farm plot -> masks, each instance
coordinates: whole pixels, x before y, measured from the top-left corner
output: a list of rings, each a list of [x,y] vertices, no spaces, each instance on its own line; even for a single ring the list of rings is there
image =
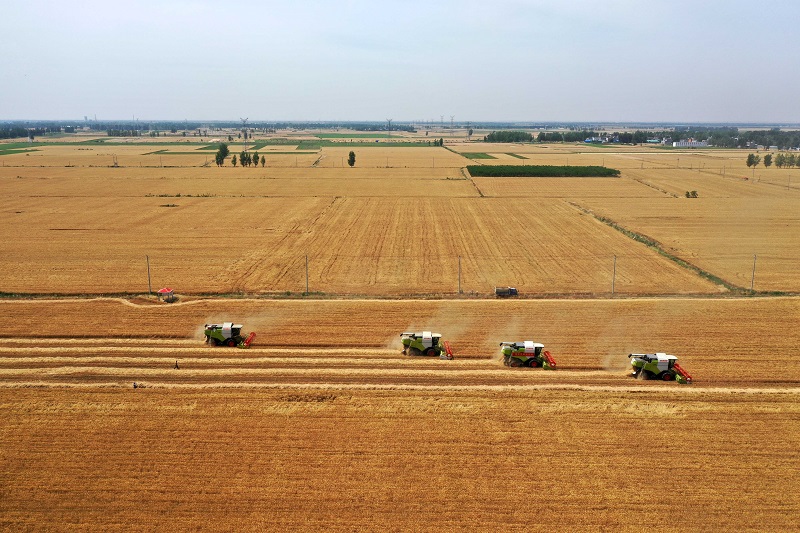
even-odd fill
[[[329,368],[374,369],[371,373],[350,376],[337,371],[337,381],[404,384],[415,379],[433,379],[431,371],[454,372],[440,378],[452,385],[469,382],[496,385],[498,379],[519,385],[598,385],[618,387],[641,383],[629,379],[627,353],[665,351],[679,356],[682,364],[696,378],[692,390],[720,387],[771,388],[800,387],[800,354],[792,333],[800,316],[800,298],[744,299],[530,300],[450,300],[442,301],[398,300],[198,300],[169,305],[121,300],[58,300],[0,301],[0,316],[6,325],[0,355],[4,383],[82,381],[80,371],[111,385],[128,385],[137,379],[159,383],[220,381],[281,384],[294,374],[296,383],[320,383]],[[554,372],[505,369],[498,359],[499,341],[528,339],[543,342],[557,360],[559,369]],[[455,361],[400,356],[399,333],[406,330],[436,330],[453,344]],[[203,345],[202,324],[233,320],[258,334],[251,350],[212,348]],[[61,367],[61,372],[49,374],[30,372],[31,368]],[[178,377],[173,368],[175,359],[181,359],[184,378]],[[250,371],[252,375],[226,376],[229,369]],[[647,387],[669,387],[677,384],[643,383]],[[276,367],[284,370],[279,381],[274,374]],[[407,372],[389,376],[384,370]],[[79,369],[70,379],[69,366]]]
[[[686,199],[670,198],[649,200],[646,205],[637,200],[606,200],[601,203],[589,198],[583,202],[596,212],[613,220],[624,227],[646,235],[662,243],[668,251],[740,287],[749,288],[752,278],[754,253],[758,256],[754,289],[768,291],[800,291],[800,272],[796,267],[800,244],[800,202],[795,191],[791,191],[782,198],[708,198]],[[765,185],[760,188],[771,194],[772,189]]]
[[[678,507],[683,529],[710,524],[723,529],[791,529],[800,510],[797,448],[800,444],[800,358],[791,334],[800,318],[800,298],[704,300],[692,299],[469,301],[325,301],[201,300],[167,306],[114,300],[0,301],[0,317],[5,325],[0,353],[0,480],[0,525],[12,529],[34,528],[44,523],[106,529],[136,525],[146,529],[282,527],[288,529],[537,529],[642,528],[642,515],[631,512],[631,493],[670,494],[670,505],[649,508],[647,523],[672,524]],[[677,354],[696,380],[694,385],[633,381],[623,375],[628,351],[660,349]],[[498,338],[526,339],[532,332],[552,350],[561,367],[553,372],[505,368],[494,358]],[[404,357],[390,344],[404,328],[424,325],[434,326],[453,340],[458,356],[454,361]],[[253,349],[243,350],[205,347],[197,328],[204,320],[237,319],[260,334]],[[537,494],[546,486],[547,505],[509,505],[508,490]],[[655,471],[638,467],[645,456],[657,462]],[[731,513],[746,499],[747,511]]]
[[[0,429],[0,481],[5,491],[0,503],[1,524],[11,529],[35,528],[43,524],[100,529],[124,528],[134,524],[143,529],[224,529],[275,528],[291,530],[426,529],[641,529],[642,515],[631,511],[631,493],[670,494],[670,504],[648,508],[647,523],[672,524],[679,508],[682,530],[710,524],[721,529],[792,530],[800,506],[797,476],[798,406],[795,395],[661,394],[653,396],[577,391],[365,391],[331,387],[276,390],[231,389],[49,390],[0,389],[0,407],[5,422]],[[539,494],[546,487],[546,505],[511,505],[508,491]],[[634,467],[644,450],[656,450],[658,472]],[[733,513],[744,499],[748,509]]]
[[[764,180],[754,181],[748,176],[743,176],[743,172],[735,172],[727,169],[724,175],[721,170],[713,172],[681,169],[649,169],[647,170],[628,170],[624,172],[624,176],[673,196],[684,197],[687,191],[697,191],[700,198],[780,198],[793,197],[800,198],[800,174],[798,174],[797,188],[787,189],[787,182],[780,184]]]
[[[213,184],[169,186],[169,180],[152,180],[142,187],[172,197],[112,198],[9,197],[0,218],[11,233],[25,236],[0,261],[6,275],[0,284],[0,291],[51,293],[139,292],[146,287],[145,254],[151,257],[154,284],[175,286],[181,292],[304,291],[304,255],[310,256],[309,287],[314,292],[387,295],[455,292],[458,287],[458,256],[462,257],[462,290],[488,293],[497,284],[513,284],[530,293],[607,292],[611,285],[611,254],[620,256],[616,287],[617,292],[658,293],[716,292],[717,288],[562,202],[544,203],[525,199],[422,198],[288,197],[245,198],[223,197],[184,197],[194,186],[198,196],[213,195]],[[272,196],[270,180],[248,181],[231,187]],[[468,194],[468,182],[459,180],[437,184],[439,193]],[[36,180],[31,189],[47,194],[48,180]],[[339,183],[355,189],[357,181]],[[17,194],[22,180],[13,179]]]
[[[303,168],[202,168],[186,169],[92,168],[46,168],[0,168],[0,182],[3,186],[2,198],[77,197],[112,198],[119,197],[156,197],[167,198],[190,197],[238,198],[298,196],[315,197],[330,196],[378,196],[401,197],[407,195],[409,190],[426,197],[478,197],[478,191],[461,173],[459,169],[448,168],[426,169],[386,169],[352,168],[340,169]]]
[[[231,198],[118,198],[99,200],[95,198],[73,198],[69,200],[45,198],[9,199],[0,217],[9,232],[22,236],[14,247],[14,253],[0,256],[0,269],[7,274],[0,283],[0,292],[45,292],[89,293],[131,291],[139,292],[147,287],[146,255],[150,256],[153,283],[158,286],[179,285],[189,291],[226,291],[233,287],[221,282],[220,277],[238,257],[251,251],[253,246],[277,247],[280,241],[308,230],[313,220],[331,201],[326,198],[259,198],[244,200]]]
[[[360,147],[326,147],[322,148],[319,160],[316,166],[323,168],[339,168],[348,166],[347,161],[350,150],[356,153],[356,167],[363,168],[435,168],[439,167],[450,168],[460,168],[470,164],[470,160],[443,148],[437,147],[382,147],[378,143],[374,146]]]
[[[651,198],[662,197],[664,193],[630,179],[610,178],[473,178],[472,180],[484,196],[489,197],[548,198]]]
[[[132,144],[128,145],[74,145],[70,146],[58,145],[41,145],[35,147],[35,151],[24,154],[18,154],[2,157],[3,166],[18,167],[112,167],[115,163],[122,167],[200,166],[207,161],[213,166],[213,153],[195,152],[196,145],[179,146],[173,145],[145,145]],[[179,153],[169,153],[169,149],[182,151]]]
[[[330,293],[373,294],[401,294],[452,293],[458,288],[458,261],[461,256],[461,289],[486,294],[496,285],[513,284],[527,292],[607,292],[611,283],[611,255],[615,252],[625,260],[619,263],[616,289],[621,292],[662,293],[717,292],[717,287],[665,260],[655,253],[561,202],[544,203],[524,200],[421,199],[411,203],[403,199],[365,198],[336,198],[314,222],[313,230],[283,239],[276,247],[256,246],[230,266],[223,285],[248,290],[279,290],[285,286],[302,287],[302,267],[297,250],[308,250],[310,289]],[[598,267],[605,261],[607,268]]]

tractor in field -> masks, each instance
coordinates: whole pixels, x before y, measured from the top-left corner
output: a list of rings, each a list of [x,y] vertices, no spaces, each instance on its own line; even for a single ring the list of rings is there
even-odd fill
[[[550,370],[556,368],[556,363],[551,355],[549,351],[544,350],[544,345],[540,343],[536,343],[532,341],[525,341],[521,342],[500,342],[504,365],[512,367],[539,367]]]
[[[630,359],[633,370],[631,375],[638,379],[653,379],[667,381],[676,381],[682,384],[688,384],[692,383],[692,376],[681,367],[677,362],[677,357],[673,355],[669,355],[665,353],[656,353],[652,354],[629,354],[628,357]]]
[[[438,356],[442,359],[453,360],[453,353],[448,341],[441,341],[441,334],[428,331],[424,331],[420,333],[410,332],[405,332],[401,333],[401,342],[403,346],[402,352],[404,355],[421,356]]]
[[[241,332],[242,325],[230,322],[226,322],[221,324],[205,324],[204,328],[205,342],[214,346],[223,346],[243,348],[249,348],[256,335],[254,331],[245,337]]]

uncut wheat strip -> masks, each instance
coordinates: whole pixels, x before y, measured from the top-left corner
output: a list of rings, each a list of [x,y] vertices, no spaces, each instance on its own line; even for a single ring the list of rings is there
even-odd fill
[[[577,377],[601,377],[605,379],[627,379],[627,376],[601,371],[540,372],[510,372],[502,366],[492,369],[456,369],[444,363],[440,368],[409,368],[405,369],[389,368],[327,368],[322,366],[310,368],[283,367],[275,368],[235,368],[213,369],[179,369],[180,375],[188,377],[241,376],[271,376],[278,377],[295,376],[299,377],[308,376],[318,377],[325,376],[370,377],[393,378],[437,376],[450,378],[459,377],[466,378],[503,376],[510,380],[520,380],[536,378],[549,379],[569,379]],[[97,376],[113,374],[128,376],[156,376],[165,374],[174,375],[177,371],[173,368],[147,368],[76,366],[61,366],[42,368],[0,368],[0,376],[7,376],[32,374],[55,377],[79,374]]]
[[[7,347],[0,347],[0,357],[18,354],[78,353],[85,354],[114,354],[147,353],[193,354],[202,353],[213,353],[218,354],[225,349],[215,347],[201,346],[189,348],[174,348],[167,346],[157,347],[139,346],[117,347],[91,347],[69,346],[67,347],[25,347],[21,348]],[[362,349],[346,348],[315,349],[289,348],[248,349],[248,353],[255,354],[274,354],[284,357],[287,351],[298,354],[311,355],[322,353],[331,355],[335,354],[356,355],[364,357],[385,357],[390,353],[394,355],[394,350],[379,350],[366,348]],[[237,351],[233,353],[241,353]]]
[[[234,383],[181,383],[155,384],[145,381],[140,381],[142,388],[173,389],[264,389],[281,390],[338,391],[360,390],[369,391],[474,392],[521,392],[545,390],[620,393],[647,393],[649,397],[677,395],[707,395],[711,397],[718,395],[736,395],[741,394],[756,395],[795,396],[800,395],[800,388],[748,388],[679,386],[666,388],[660,387],[604,385],[556,384],[450,385],[406,384],[334,383],[330,384],[310,383],[297,384],[287,383],[240,382]],[[53,383],[42,381],[20,381],[16,382],[0,382],[0,389],[33,388],[61,389],[66,388],[82,389],[131,388],[131,384],[114,382],[78,383]]]
[[[437,365],[436,360],[417,360],[399,357],[384,358],[376,357],[319,357],[307,358],[285,357],[255,357],[253,358],[179,358],[179,365],[183,365],[184,369],[193,364],[230,366],[235,365],[285,364],[289,367],[300,364],[325,364],[341,366],[348,365],[373,367],[377,364],[401,366],[417,366],[424,365],[430,367]],[[82,365],[93,363],[106,363],[110,365],[129,364],[174,365],[175,357],[115,357],[111,358],[99,356],[75,357],[4,357],[0,354],[0,365],[12,366],[21,364],[28,365],[36,364],[53,366]],[[456,364],[460,367],[492,367],[497,365],[496,361],[489,359],[471,359],[448,364]]]
[[[204,341],[200,340],[192,339],[169,339],[125,338],[113,337],[105,338],[101,337],[95,338],[61,338],[57,337],[37,338],[6,337],[1,340],[6,344],[33,345],[53,345],[57,346],[72,345],[128,345],[132,344],[141,345],[151,344],[161,346],[168,345],[191,345],[196,346]],[[1,346],[0,350],[7,349],[7,347]]]

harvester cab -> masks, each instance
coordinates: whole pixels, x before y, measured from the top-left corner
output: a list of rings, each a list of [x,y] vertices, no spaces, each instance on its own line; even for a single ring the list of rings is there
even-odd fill
[[[205,324],[205,329],[204,334],[206,339],[205,342],[212,345],[245,348],[249,348],[256,334],[252,332],[245,337],[241,333],[242,325],[229,322],[225,322],[221,324]]]
[[[540,343],[536,343],[532,341],[525,341],[521,342],[500,342],[502,356],[505,366],[518,367],[540,367],[544,369],[556,369],[556,363],[551,355],[549,351],[544,350],[544,345]]]
[[[424,331],[420,333],[410,332],[403,332],[401,335],[401,342],[403,346],[402,353],[406,355],[419,356],[438,356],[442,359],[453,360],[453,355],[452,350],[448,341],[441,341],[441,334],[428,331]]]
[[[678,364],[676,356],[663,353],[655,353],[653,354],[629,354],[628,357],[630,359],[633,370],[631,375],[638,379],[656,379],[666,381],[670,381],[674,380],[682,384],[690,384],[693,378]]]

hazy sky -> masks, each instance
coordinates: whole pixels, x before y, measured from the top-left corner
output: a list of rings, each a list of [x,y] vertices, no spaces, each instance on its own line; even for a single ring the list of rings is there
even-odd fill
[[[85,115],[102,119],[137,119],[366,120],[435,120],[455,114],[456,121],[647,121],[800,122],[800,0],[530,0],[274,1],[67,1],[3,1],[0,16],[0,119],[81,119]]]

